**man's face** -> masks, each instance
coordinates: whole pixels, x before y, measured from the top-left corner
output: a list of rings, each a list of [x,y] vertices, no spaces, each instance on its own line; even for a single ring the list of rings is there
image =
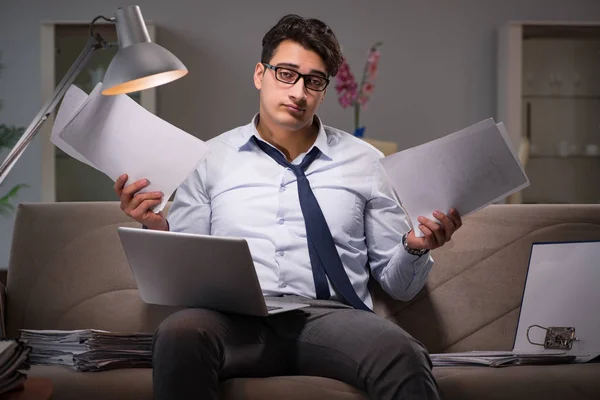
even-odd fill
[[[258,63],[255,68],[254,81],[256,88],[260,90],[260,108],[261,118],[265,117],[282,128],[289,131],[296,131],[311,125],[315,114],[318,107],[325,97],[325,91],[320,92],[306,88],[304,82],[304,78],[300,78],[295,84],[284,83],[276,79],[275,71],[267,68],[262,63]],[[321,57],[313,51],[306,49],[294,41],[287,40],[280,43],[269,63],[267,63],[275,67],[284,67],[302,74],[308,74],[327,78],[326,66]]]

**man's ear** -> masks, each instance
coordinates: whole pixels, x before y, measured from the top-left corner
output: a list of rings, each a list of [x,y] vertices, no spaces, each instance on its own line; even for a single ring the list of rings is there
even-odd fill
[[[253,78],[256,89],[261,90],[265,71],[265,68],[263,64],[259,62],[259,63],[256,64]]]
[[[323,92],[323,96],[321,98],[320,102],[323,102],[326,96],[327,90],[326,88]]]

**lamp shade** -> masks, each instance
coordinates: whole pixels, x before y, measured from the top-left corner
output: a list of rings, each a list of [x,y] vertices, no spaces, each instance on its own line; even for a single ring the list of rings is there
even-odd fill
[[[110,64],[104,77],[102,95],[116,95],[138,91],[161,85],[177,79],[187,74],[188,70],[180,60],[163,47],[151,42],[139,6],[132,6],[117,9],[115,18],[119,45],[119,49]]]

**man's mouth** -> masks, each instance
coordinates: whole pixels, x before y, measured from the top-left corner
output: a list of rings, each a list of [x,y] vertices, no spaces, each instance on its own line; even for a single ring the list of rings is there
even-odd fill
[[[305,109],[301,107],[291,104],[285,104],[285,107],[292,111],[297,112],[301,112],[305,111]]]

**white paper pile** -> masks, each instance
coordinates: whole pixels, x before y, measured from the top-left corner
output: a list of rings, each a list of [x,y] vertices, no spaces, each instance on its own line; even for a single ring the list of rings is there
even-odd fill
[[[119,333],[88,329],[86,330],[65,331],[47,330],[22,330],[21,340],[31,347],[31,355],[30,360],[31,364],[50,365],[61,365],[72,368],[78,371],[100,371],[109,369],[139,367],[151,367],[152,361],[152,334],[136,333]]]
[[[93,331],[92,336],[86,343],[89,350],[75,356],[75,366],[78,371],[99,371],[107,369],[139,367],[152,367],[152,345],[153,335],[140,333],[119,333],[99,331]]]
[[[499,367],[521,365],[537,365],[570,363],[575,361],[576,357],[561,351],[551,351],[544,353],[519,353],[503,351],[472,351],[474,352],[456,353],[449,353],[431,354],[430,357],[434,367],[451,366],[480,366]]]
[[[29,368],[28,357],[30,349],[21,342],[16,340],[2,340],[0,343],[0,395],[15,389],[21,388],[26,377],[20,370]]]

